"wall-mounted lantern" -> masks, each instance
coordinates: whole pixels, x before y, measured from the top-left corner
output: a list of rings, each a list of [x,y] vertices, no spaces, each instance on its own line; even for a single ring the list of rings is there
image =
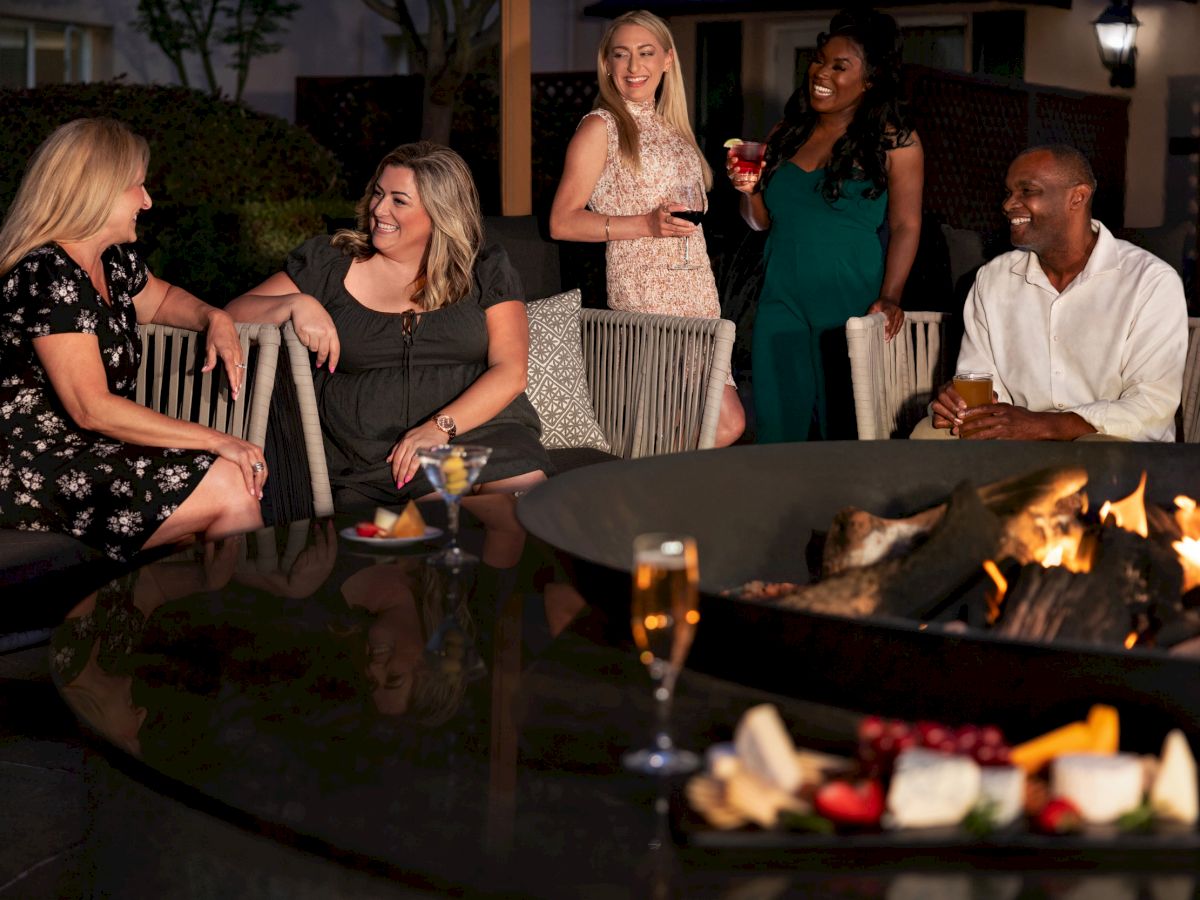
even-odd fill
[[[1110,86],[1131,88],[1135,86],[1136,33],[1140,23],[1134,14],[1132,0],[1116,0],[1093,22],[1100,56],[1103,63],[1111,72]]]

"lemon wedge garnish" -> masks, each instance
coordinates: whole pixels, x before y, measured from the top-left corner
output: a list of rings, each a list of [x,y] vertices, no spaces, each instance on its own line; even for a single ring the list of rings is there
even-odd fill
[[[727,149],[738,145],[744,143],[743,139],[737,138],[730,138],[724,142],[723,147]]]

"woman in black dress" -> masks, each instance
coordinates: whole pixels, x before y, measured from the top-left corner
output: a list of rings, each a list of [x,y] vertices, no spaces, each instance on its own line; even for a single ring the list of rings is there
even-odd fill
[[[301,340],[315,355],[314,384],[336,507],[348,511],[420,497],[433,491],[415,456],[417,449],[451,441],[494,448],[476,490],[502,492],[524,491],[544,478],[550,464],[539,439],[541,422],[525,394],[528,361],[528,326],[519,279],[500,246],[483,247],[478,195],[466,164],[453,150],[426,141],[399,146],[382,160],[357,208],[357,228],[311,239],[289,254],[285,269],[226,307],[236,320],[282,324],[291,319]]]
[[[241,349],[231,317],[152,275],[135,250],[137,214],[152,204],[144,185],[148,155],[146,142],[114,119],[78,119],[58,128],[36,151],[0,230],[0,526],[68,533],[122,561],[141,549],[171,542],[197,532],[213,538],[262,527],[259,503],[267,473],[261,448],[210,428],[166,417],[134,402],[141,350],[137,324],[152,322],[208,331],[206,371],[222,360],[235,396],[242,381]]]

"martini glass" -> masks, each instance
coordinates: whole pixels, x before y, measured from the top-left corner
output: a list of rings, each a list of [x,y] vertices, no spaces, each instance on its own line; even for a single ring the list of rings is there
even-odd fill
[[[449,541],[443,551],[431,561],[436,564],[454,568],[476,561],[475,557],[464,552],[458,544],[459,511],[461,498],[470,492],[492,451],[491,447],[442,444],[418,450],[417,454],[426,475],[446,504]]]

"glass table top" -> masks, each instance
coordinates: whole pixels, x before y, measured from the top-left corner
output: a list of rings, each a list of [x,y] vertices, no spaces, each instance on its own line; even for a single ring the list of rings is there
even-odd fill
[[[777,853],[713,848],[690,840],[678,816],[680,783],[625,773],[619,756],[648,739],[654,720],[649,678],[633,651],[627,620],[593,599],[611,588],[581,580],[572,562],[520,529],[511,497],[475,497],[465,500],[461,542],[482,561],[454,571],[429,564],[438,541],[380,548],[339,535],[354,519],[299,522],[182,550],[112,582],[77,605],[53,635],[49,652],[61,697],[90,729],[160,790],[258,828],[273,837],[416,888],[475,896],[710,896],[714,897],[863,896],[862,891],[902,892],[928,884],[1009,885],[996,897],[1043,889],[1055,872],[993,871],[994,863],[958,854],[862,853],[841,858],[828,846]],[[857,716],[688,670],[680,678],[674,714],[676,740],[698,751],[729,736],[740,714],[757,702],[775,702],[788,722],[802,722],[818,749],[846,749]],[[440,502],[421,504],[430,524],[439,525]]]

